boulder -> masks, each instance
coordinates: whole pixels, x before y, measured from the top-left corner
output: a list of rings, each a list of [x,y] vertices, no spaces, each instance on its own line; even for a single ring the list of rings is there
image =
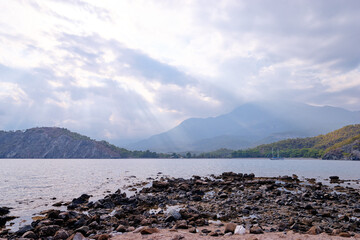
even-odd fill
[[[227,223],[225,226],[225,228],[224,233],[228,233],[229,232],[234,233],[235,230],[237,226],[235,223]]]

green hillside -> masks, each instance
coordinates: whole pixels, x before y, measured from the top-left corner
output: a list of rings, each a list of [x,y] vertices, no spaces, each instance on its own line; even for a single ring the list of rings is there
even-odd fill
[[[292,139],[283,140],[275,143],[261,145],[254,148],[243,150],[234,151],[231,155],[231,157],[267,157],[271,156],[272,149],[279,150],[282,157],[288,157],[295,158],[299,157],[312,158],[322,158],[331,155],[331,151],[337,151],[337,157],[346,158],[355,152],[357,155],[357,146],[360,139],[360,123],[355,125],[349,125],[325,135],[320,135],[315,137]],[[327,159],[335,159],[335,157],[330,157]]]

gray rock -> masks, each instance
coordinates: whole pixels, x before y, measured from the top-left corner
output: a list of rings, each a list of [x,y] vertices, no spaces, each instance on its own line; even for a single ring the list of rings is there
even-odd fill
[[[173,209],[169,211],[166,215],[166,220],[164,221],[168,222],[175,221],[181,219],[181,213],[180,215],[179,211]]]

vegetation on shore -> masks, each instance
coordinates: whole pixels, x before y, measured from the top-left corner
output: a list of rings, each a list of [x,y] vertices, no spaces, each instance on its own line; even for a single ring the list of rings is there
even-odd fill
[[[269,144],[265,144],[249,149],[235,151],[231,153],[231,157],[237,158],[240,157],[268,157],[272,155],[272,150],[279,150],[279,152],[282,157],[299,158],[323,158],[332,151],[334,151],[348,145],[352,145],[352,151],[360,149],[359,143],[356,141],[360,140],[360,123],[355,125],[349,125],[329,133],[325,135],[321,135],[314,137],[291,139],[284,140]],[[346,152],[344,152],[345,156]]]

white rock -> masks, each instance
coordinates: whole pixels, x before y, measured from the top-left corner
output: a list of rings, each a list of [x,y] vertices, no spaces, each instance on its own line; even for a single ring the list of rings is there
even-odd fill
[[[209,220],[210,225],[211,224],[214,224],[216,226],[223,226],[224,224],[219,220],[215,221],[213,220]]]
[[[244,235],[246,233],[246,229],[241,225],[237,225],[234,232],[235,235]]]

